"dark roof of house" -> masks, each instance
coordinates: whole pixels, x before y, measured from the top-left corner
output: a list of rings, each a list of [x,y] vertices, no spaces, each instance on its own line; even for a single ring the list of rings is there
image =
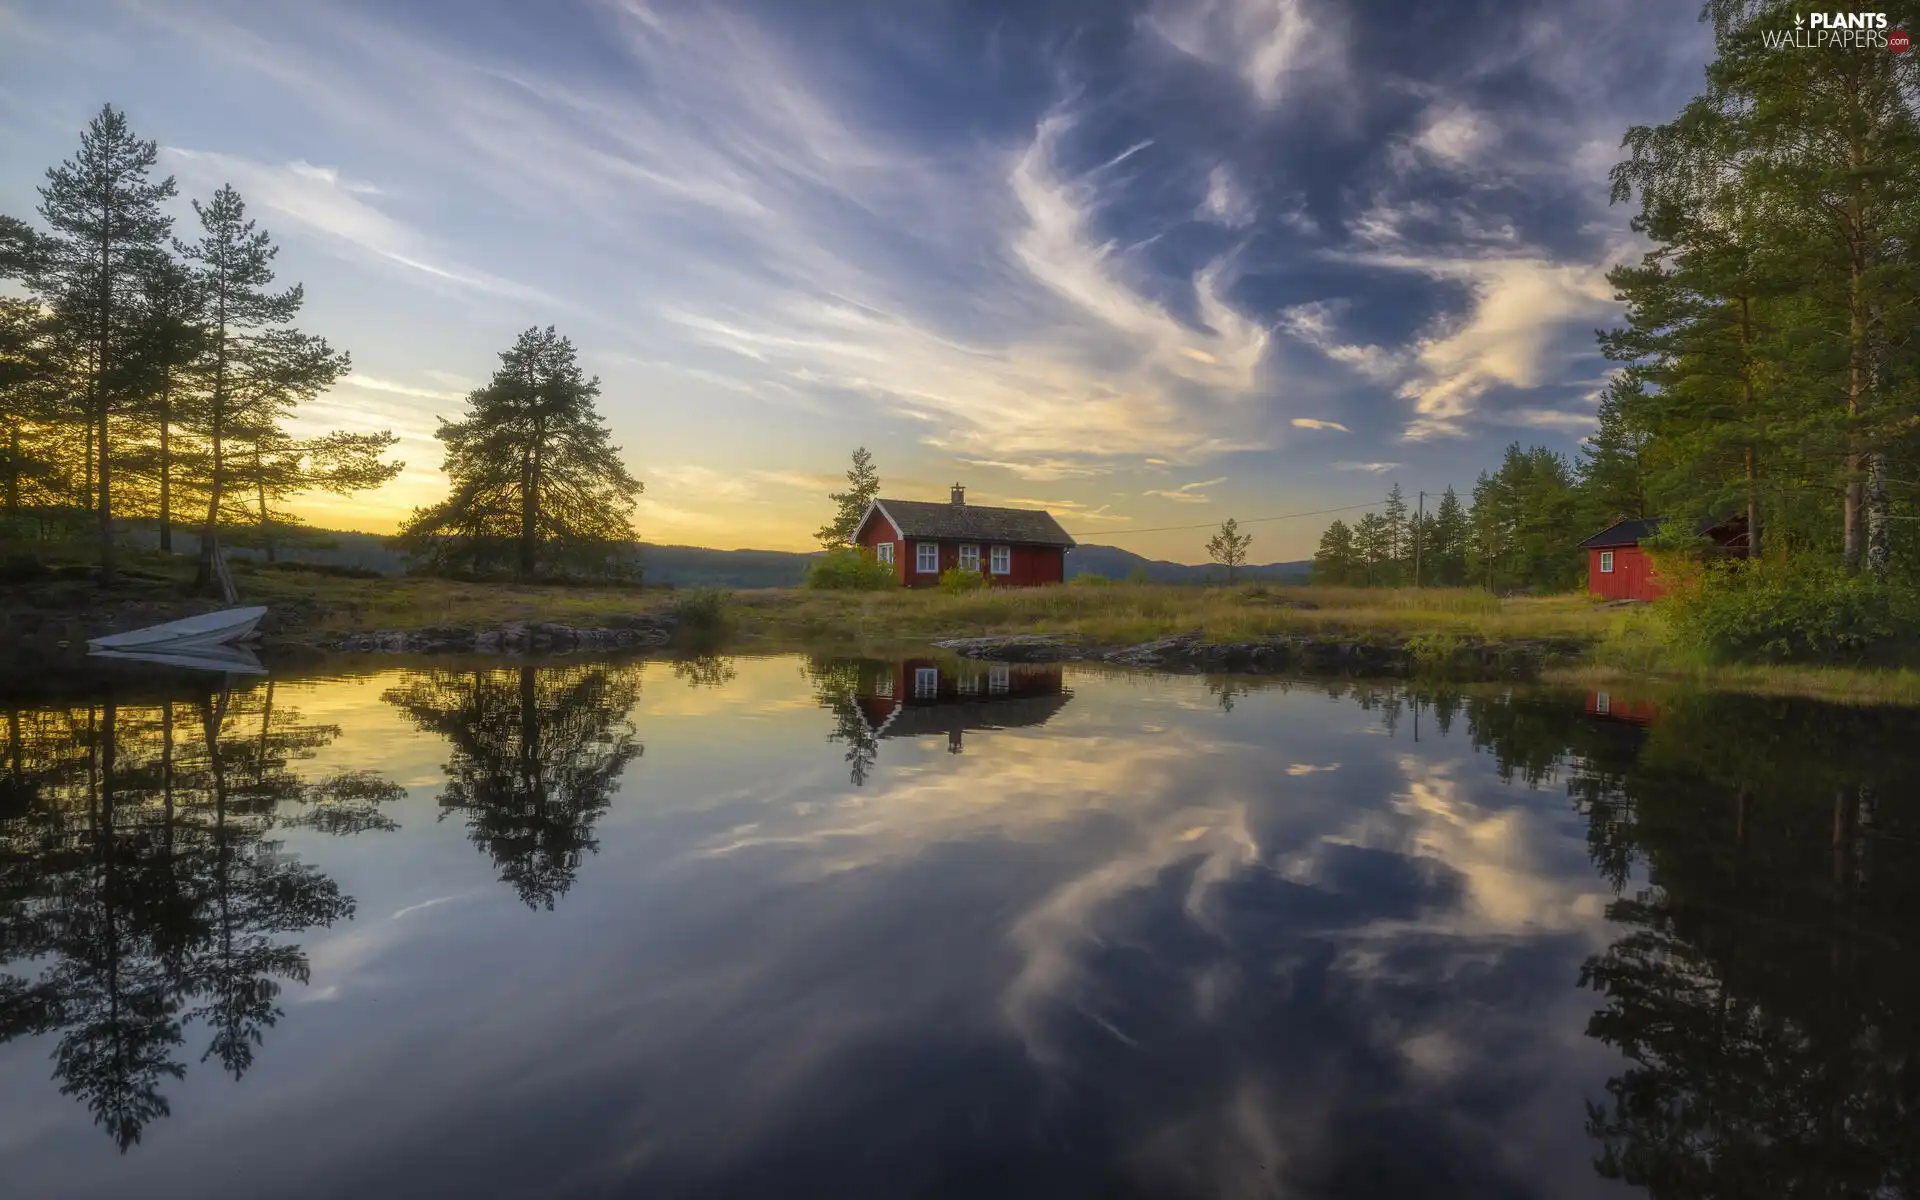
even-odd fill
[[[1046,511],[878,498],[873,505],[899,529],[903,537],[1069,547],[1077,544]]]
[[[875,731],[881,737],[910,737],[952,732],[1019,728],[1043,725],[1072,699],[1072,691],[1030,696],[941,701],[933,703],[908,701],[895,707]]]
[[[1657,517],[1621,521],[1580,543],[1579,548],[1596,549],[1635,545],[1655,535],[1667,519]],[[1723,526],[1743,519],[1737,517],[1724,519],[1701,519],[1696,524],[1695,533],[1704,537]]]

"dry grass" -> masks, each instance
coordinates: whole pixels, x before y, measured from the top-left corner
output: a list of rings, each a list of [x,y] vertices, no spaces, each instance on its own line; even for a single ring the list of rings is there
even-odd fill
[[[1211,640],[1227,641],[1290,633],[1402,638],[1421,633],[1443,633],[1499,640],[1541,637],[1606,638],[1619,615],[1572,596],[1502,599],[1469,589],[1408,591],[1262,586],[1214,588],[1117,585],[990,590],[955,596],[930,591],[838,592],[775,590],[735,593],[742,634],[772,639],[810,641],[836,634],[880,642],[1025,632],[1081,635],[1102,644],[1122,644],[1196,631]]]

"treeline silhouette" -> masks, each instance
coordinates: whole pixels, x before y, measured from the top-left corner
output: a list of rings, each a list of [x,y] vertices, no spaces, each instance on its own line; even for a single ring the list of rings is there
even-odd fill
[[[171,553],[175,525],[198,528],[199,586],[210,585],[215,538],[231,532],[273,556],[280,544],[299,539],[303,526],[287,507],[291,498],[315,488],[345,494],[381,486],[402,469],[381,457],[397,441],[390,431],[298,434],[292,419],[298,408],[348,373],[349,355],[292,326],[305,301],[301,286],[274,289],[276,247],[230,184],[191,204],[197,229],[180,239],[165,204],[178,192],[173,178],[155,178],[157,144],[134,135],[124,115],[106,105],[88,126],[73,157],[46,170],[35,222],[0,214],[0,342],[0,540],[29,561],[92,528],[103,584],[115,581],[118,543],[128,517],[153,522],[161,552]]]

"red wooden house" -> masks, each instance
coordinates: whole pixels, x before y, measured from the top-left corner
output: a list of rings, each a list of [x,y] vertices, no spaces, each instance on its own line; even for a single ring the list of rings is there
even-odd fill
[[[897,580],[906,587],[936,586],[942,571],[957,567],[979,570],[993,586],[1026,586],[1061,583],[1064,579],[1064,554],[1076,543],[1046,511],[969,505],[965,502],[964,488],[955,483],[949,503],[878,499],[871,504],[855,533],[854,542],[893,566]]]
[[[1664,518],[1622,520],[1580,544],[1589,554],[1589,594],[1598,598],[1649,601],[1657,599],[1663,590],[1654,572],[1652,562],[1639,543],[1656,534]],[[1721,521],[1702,521],[1695,532],[1710,539],[1720,553],[1744,550],[1746,543],[1746,525],[1744,515]]]

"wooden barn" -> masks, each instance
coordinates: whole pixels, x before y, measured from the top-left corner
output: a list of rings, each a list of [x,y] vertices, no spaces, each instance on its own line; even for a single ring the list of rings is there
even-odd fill
[[[1641,543],[1655,534],[1663,524],[1664,518],[1622,520],[1580,544],[1589,554],[1588,578],[1590,595],[1607,599],[1650,601],[1657,599],[1663,590]],[[1744,551],[1746,544],[1746,524],[1744,515],[1721,521],[1701,521],[1696,531],[1711,540],[1718,551],[1725,553]]]
[[[948,503],[885,499],[874,500],[857,528],[854,541],[891,565],[899,582],[906,587],[935,586],[942,571],[956,567],[980,570],[992,586],[1031,586],[1064,582],[1064,554],[1076,543],[1046,511],[969,505],[963,487],[955,483]]]

